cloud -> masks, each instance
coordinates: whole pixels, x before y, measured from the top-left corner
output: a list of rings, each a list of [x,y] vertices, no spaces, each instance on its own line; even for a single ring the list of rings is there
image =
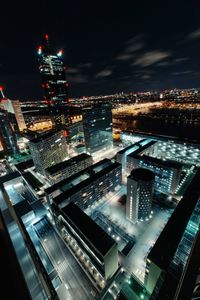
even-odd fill
[[[140,35],[137,35],[127,40],[127,41],[124,43],[128,45],[133,44],[144,39],[144,35],[142,34],[138,34]]]
[[[139,42],[131,44],[125,48],[125,52],[131,53],[139,50],[143,48],[144,47],[144,43],[142,42]]]
[[[125,53],[123,54],[122,54],[116,57],[116,60],[122,61],[126,61],[132,59],[133,58],[133,54]]]
[[[181,62],[190,60],[190,58],[188,57],[184,57],[180,58],[177,58],[173,60],[178,63]]]
[[[70,66],[67,70],[67,74],[76,74],[80,73],[80,70],[77,68],[70,68]]]
[[[99,72],[94,76],[97,78],[101,78],[110,76],[113,72],[112,70],[106,69],[104,70],[103,70]]]
[[[129,39],[125,42],[125,46],[126,45],[122,53],[118,55],[115,59],[119,61],[126,61],[132,59],[134,56],[134,52],[136,52],[144,47],[143,35],[138,35],[134,37],[130,39]]]
[[[191,40],[200,38],[200,29],[198,29],[188,34],[186,38],[187,40]]]
[[[150,76],[151,75],[145,74],[141,76],[141,79],[150,79],[152,77]]]
[[[78,67],[83,68],[89,68],[93,67],[93,63],[92,62],[88,62],[86,63],[80,63],[78,66]]]
[[[172,75],[176,75],[174,76],[179,75],[184,75],[189,74],[193,72],[192,70],[184,70],[186,71],[182,71],[172,72]]]
[[[72,74],[68,76],[67,75],[67,80],[71,83],[84,83],[88,82],[88,77],[84,75],[78,74]]]
[[[156,63],[163,60],[168,57],[171,56],[171,53],[166,51],[153,50],[155,51],[149,51],[143,54],[143,55],[136,59],[133,65],[143,67],[147,67]]]
[[[160,67],[164,66],[169,66],[170,64],[171,63],[167,61],[163,61],[158,63],[155,65]]]

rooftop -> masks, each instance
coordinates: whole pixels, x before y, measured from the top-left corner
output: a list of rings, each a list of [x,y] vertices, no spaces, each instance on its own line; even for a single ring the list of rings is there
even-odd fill
[[[84,175],[88,177],[87,178],[101,169],[102,170],[106,165],[110,165],[111,163],[112,162],[108,159],[103,159],[95,164],[77,173],[67,178],[62,180],[48,188],[44,191],[48,194],[52,194],[51,193],[58,189],[62,189],[64,186],[68,185],[74,181],[75,179],[80,178]]]
[[[43,185],[31,172],[27,171],[28,172],[24,172],[23,175],[22,175],[29,185],[36,191],[38,191]]]
[[[79,155],[71,158],[71,159],[61,162],[55,165],[51,166],[46,169],[46,172],[50,174],[54,174],[59,171],[69,167],[73,165],[78,163],[79,162],[89,158],[93,158],[91,156],[85,153],[83,153]]]
[[[92,248],[96,248],[95,249],[101,256],[105,256],[108,251],[116,244],[114,240],[98,225],[86,214],[75,204],[72,202],[66,206],[61,210],[63,217],[73,225],[82,239]]]
[[[133,156],[133,157],[148,148],[156,143],[158,141],[149,140],[150,141],[147,140],[145,141],[149,141],[146,143],[144,145],[144,142],[145,140],[143,140],[135,144],[136,146],[136,144],[139,145],[139,148],[135,150],[127,156]],[[143,141],[143,145],[142,143]]]
[[[118,163],[116,162],[109,165],[100,171],[92,175],[83,181],[81,181],[77,182],[77,185],[72,186],[64,192],[59,195],[53,199],[54,203],[55,203],[58,205],[71,196],[82,189],[82,188],[87,186],[93,182],[100,178],[104,175],[107,174],[116,168],[122,166]]]
[[[180,169],[182,168],[182,164],[178,162],[170,160],[165,160],[167,161],[160,159],[158,159],[158,158],[145,155],[141,155],[143,156],[136,156],[137,159],[145,160],[156,164],[159,165],[165,166],[171,168]],[[133,155],[132,157],[134,157]]]
[[[130,178],[136,181],[150,181],[154,180],[155,176],[153,172],[147,169],[142,168],[139,168],[132,170],[131,175],[127,178]]]
[[[167,270],[171,261],[172,260],[176,250],[185,230],[192,213],[195,207],[200,196],[200,184],[199,186],[200,178],[200,169],[198,169],[197,172],[189,186],[185,194],[182,199],[179,203],[168,222],[148,255],[148,259],[153,262],[163,270]]]
[[[62,130],[52,130],[54,131],[49,131],[49,132],[38,135],[37,137],[30,140],[30,143],[34,143],[34,144],[45,140],[49,138],[54,136],[55,135],[59,133],[61,134]]]
[[[17,171],[10,173],[0,177],[0,183],[3,183],[14,179],[21,176],[21,174]]]
[[[32,159],[28,159],[30,160],[24,161],[22,162],[15,165],[15,167],[20,171],[18,172],[23,172],[25,170],[34,166],[33,160]]]

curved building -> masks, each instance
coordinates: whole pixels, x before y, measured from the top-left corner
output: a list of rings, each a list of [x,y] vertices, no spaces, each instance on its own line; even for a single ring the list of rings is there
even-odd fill
[[[127,193],[126,214],[127,218],[131,221],[135,223],[139,220],[146,220],[149,216],[151,212],[153,193],[153,189],[155,176],[153,172],[147,169],[139,168],[138,169],[134,169],[131,173],[131,174],[127,179]]]

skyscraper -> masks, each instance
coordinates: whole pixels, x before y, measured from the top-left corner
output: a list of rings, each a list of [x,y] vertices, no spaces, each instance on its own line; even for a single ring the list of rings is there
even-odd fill
[[[86,148],[89,153],[90,153],[107,148],[112,146],[112,114],[111,105],[108,103],[99,103],[101,104],[96,104],[91,107],[83,109],[83,126]]]
[[[139,220],[144,220],[149,217],[149,216],[151,212],[153,192],[153,188],[155,175],[152,171],[145,169],[139,168],[132,171],[130,176],[128,176],[127,185],[127,195],[126,212],[127,218],[131,221],[135,223]]]
[[[66,139],[65,139],[63,130],[59,130],[61,131],[57,131],[49,132],[31,140],[29,146],[30,144],[30,149],[36,170],[42,174],[45,175],[45,169],[62,161],[68,156]]]
[[[0,109],[0,150],[3,150],[4,153],[9,155],[12,154],[16,154],[18,151],[17,140],[15,132],[10,122],[9,116],[7,111],[3,110]]]
[[[13,115],[15,115],[15,117],[17,125],[17,131],[19,131],[21,132],[26,129],[26,126],[23,114],[22,113],[20,104],[19,100],[13,100],[5,98],[4,97],[1,101],[0,105],[8,112]]]
[[[57,105],[62,104],[67,102],[68,96],[68,84],[66,80],[65,71],[65,67],[62,58],[63,54],[63,50],[61,50],[54,54],[54,53],[50,47],[48,35],[46,33],[44,43],[38,47],[38,51],[39,69],[42,79],[42,87],[44,91],[44,98],[49,105]]]

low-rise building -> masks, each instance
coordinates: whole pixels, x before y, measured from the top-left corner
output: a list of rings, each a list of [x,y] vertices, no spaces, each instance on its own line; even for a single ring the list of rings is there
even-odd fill
[[[83,153],[79,155],[71,158],[71,159],[61,162],[55,165],[49,167],[45,170],[46,174],[46,175],[52,184],[56,183],[77,173],[80,171],[85,169],[93,164],[93,160],[91,156],[85,153]]]
[[[71,203],[61,209],[59,218],[59,222],[63,238],[67,243],[76,256],[76,257],[83,266],[89,275],[95,282],[98,287],[103,288],[108,280],[114,275],[118,268],[118,256],[117,243],[99,226],[85,213],[74,203]]]
[[[118,163],[108,159],[105,159],[78,173],[50,187],[45,190],[47,200],[51,205],[53,201],[53,203],[60,208],[65,207],[68,203],[73,202],[77,204],[80,208],[85,209],[91,205],[95,202],[99,200],[110,191],[114,191],[121,183],[121,165]]]

